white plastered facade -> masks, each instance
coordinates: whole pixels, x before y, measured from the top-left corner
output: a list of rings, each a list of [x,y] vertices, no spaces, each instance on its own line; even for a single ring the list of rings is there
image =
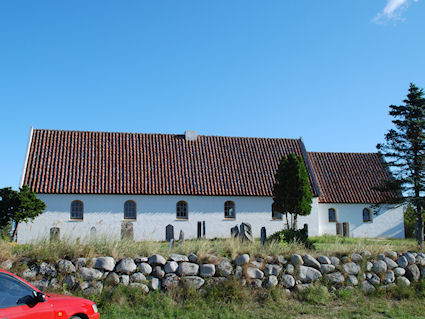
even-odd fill
[[[185,238],[196,238],[198,221],[205,221],[207,238],[221,238],[230,237],[230,228],[243,222],[251,223],[254,237],[259,237],[261,227],[265,226],[268,235],[284,228],[284,220],[272,220],[271,207],[273,201],[271,197],[230,196],[189,196],[167,195],[84,195],[62,194],[37,194],[39,198],[46,203],[46,211],[32,222],[19,224],[18,243],[25,243],[48,238],[52,227],[60,228],[60,238],[79,239],[83,240],[90,237],[91,230],[95,229],[96,236],[104,236],[111,239],[121,239],[121,227],[124,222],[124,203],[128,200],[135,201],[137,209],[137,221],[132,221],[135,240],[165,240],[165,227],[170,224],[174,226],[174,234],[176,239],[181,229],[185,234]],[[328,221],[328,208],[336,208],[339,222],[349,222],[351,235],[357,237],[404,237],[403,216],[403,208],[383,207],[377,216],[373,217],[373,223],[362,223],[362,209],[371,205],[363,204],[328,204],[318,203],[318,198],[313,198],[312,210],[309,216],[299,218],[298,223],[300,228],[306,223],[309,227],[309,235],[336,234],[336,224]],[[84,205],[84,217],[82,221],[70,221],[70,207],[73,200],[81,200]],[[188,220],[176,220],[176,203],[182,200],[188,203]],[[230,219],[224,218],[224,203],[229,200],[235,202],[236,218]]]

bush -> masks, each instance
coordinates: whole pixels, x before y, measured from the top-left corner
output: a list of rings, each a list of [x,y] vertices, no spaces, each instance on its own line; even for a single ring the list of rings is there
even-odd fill
[[[302,229],[295,230],[291,229],[285,229],[277,232],[271,235],[268,239],[268,240],[273,241],[279,241],[283,243],[297,243],[302,244],[308,249],[314,249],[314,247],[313,243],[308,237],[308,233],[307,229],[304,228]]]

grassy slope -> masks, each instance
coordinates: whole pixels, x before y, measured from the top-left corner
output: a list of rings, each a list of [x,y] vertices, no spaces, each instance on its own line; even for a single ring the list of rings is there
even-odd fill
[[[217,287],[209,290],[202,295],[182,288],[175,291],[165,293],[161,292],[144,295],[139,291],[128,288],[119,288],[112,292],[106,292],[96,300],[103,318],[114,319],[129,318],[369,318],[425,318],[424,284],[417,284],[416,289],[396,289],[392,291],[379,291],[367,297],[357,289],[342,291],[335,293],[328,293],[326,287],[316,287],[295,296],[289,296],[280,288],[269,290],[252,290],[230,284],[224,287]]]

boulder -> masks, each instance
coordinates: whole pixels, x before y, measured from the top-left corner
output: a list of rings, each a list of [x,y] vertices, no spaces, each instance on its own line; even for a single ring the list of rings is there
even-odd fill
[[[205,282],[206,281],[202,278],[197,276],[186,276],[181,279],[181,280],[183,284],[194,288],[197,289],[201,288]]]
[[[304,262],[302,256],[298,254],[293,254],[295,255],[292,255],[290,259],[291,263],[295,266],[298,265],[302,265]]]
[[[27,269],[23,271],[22,276],[22,277],[28,281],[34,281],[36,279],[37,273],[35,270]]]
[[[205,264],[201,265],[199,273],[201,277],[205,278],[209,277],[213,277],[215,273],[215,265],[213,264]]]
[[[135,258],[135,263],[138,264],[143,263],[147,263],[148,261],[148,257],[142,256],[138,256],[140,257]]]
[[[162,256],[158,254],[155,254],[150,257],[149,256],[148,263],[152,266],[164,266],[166,263],[166,259]]]
[[[389,284],[394,282],[395,280],[395,274],[392,270],[388,270],[390,271],[386,272],[383,280],[384,282],[384,284]]]
[[[396,268],[398,265],[394,260],[388,257],[384,257],[386,258],[384,260],[387,265],[387,268],[390,269]]]
[[[135,283],[145,283],[147,281],[145,276],[142,273],[138,272],[139,273],[134,273],[130,278],[130,282]]]
[[[399,267],[404,268],[406,268],[408,265],[409,264],[407,258],[405,256],[401,256],[397,259],[396,263],[397,263]]]
[[[262,288],[262,280],[260,279],[252,279],[250,282],[251,288],[257,289]]]
[[[169,260],[177,262],[188,262],[189,260],[187,256],[179,254],[171,254],[169,258]]]
[[[321,266],[321,264],[312,256],[308,254],[305,254],[303,258],[304,265],[315,268],[319,270],[320,270]]]
[[[326,256],[319,256],[317,259],[318,262],[322,264],[331,264],[331,263],[330,259]]]
[[[233,272],[233,268],[231,264],[227,258],[223,258],[219,263],[217,266],[217,270],[219,275],[225,277],[226,277],[230,276]]]
[[[160,280],[158,278],[154,277],[150,277],[149,283],[149,287],[153,290],[157,290],[160,289]]]
[[[362,263],[363,259],[361,255],[359,254],[355,254],[357,253],[353,254],[352,253],[351,260],[353,262],[358,263]]]
[[[406,269],[406,273],[405,275],[407,279],[412,282],[413,281],[418,281],[420,278],[420,271],[417,265],[415,264],[410,264]]]
[[[87,281],[97,280],[101,279],[103,274],[102,273],[102,272],[96,269],[85,267],[83,267],[78,270],[79,277]]]
[[[398,267],[397,267],[393,269],[393,271],[395,275],[395,276],[399,277],[397,276],[401,276],[405,275],[406,272],[404,268]]]
[[[373,266],[373,264],[369,261],[367,261],[366,264],[366,271],[370,272],[372,270]]]
[[[189,261],[193,263],[197,263],[198,259],[197,255],[193,253],[190,253],[188,257]]]
[[[358,274],[360,270],[360,266],[357,264],[353,262],[350,262],[343,264],[342,269],[343,267],[343,271],[349,275],[356,275]]]
[[[139,265],[138,263],[138,267],[140,271],[140,272],[146,276],[146,275],[150,275],[152,272],[152,267],[147,263],[140,263]]]
[[[129,275],[122,275],[120,278],[120,284],[125,285],[123,286],[128,286],[130,282],[130,278]]]
[[[0,268],[4,269],[4,270],[8,271],[12,268],[14,263],[13,262],[11,259],[7,259],[7,260],[2,262],[1,264],[0,262]]]
[[[265,282],[265,287],[268,288],[276,287],[278,284],[278,280],[276,276],[274,275],[270,275]]]
[[[348,275],[346,281],[347,285],[352,286],[357,286],[358,284],[358,280],[356,276],[352,275]]]
[[[309,283],[313,282],[323,276],[321,274],[317,269],[310,267],[300,265],[298,269],[298,276],[299,280],[303,283]]]
[[[50,281],[46,278],[41,279],[43,280],[39,280],[33,281],[30,283],[41,291],[43,292],[44,291],[48,288]]]
[[[165,271],[161,268],[162,267],[158,265],[158,266],[153,267],[152,274],[151,272],[152,276],[162,279],[165,275]]]
[[[116,267],[116,272],[129,275],[135,272],[137,268],[137,267],[132,258],[131,258],[128,257],[121,260]]]
[[[373,265],[372,270],[377,274],[384,274],[387,270],[387,264],[382,260],[378,260],[373,263]]]
[[[103,289],[103,283],[99,281],[89,284],[89,287],[83,290],[83,293],[86,295],[98,295],[102,293]]]
[[[367,251],[362,251],[360,255],[363,256],[361,257],[367,260],[371,258],[371,252]]]
[[[401,276],[397,278],[397,285],[403,286],[407,287],[410,286],[410,281],[405,277]]]
[[[178,263],[175,261],[169,261],[165,264],[164,269],[165,273],[175,273],[177,271],[178,267]]]
[[[115,261],[112,257],[106,256],[108,257],[103,257],[93,258],[92,260],[93,264],[93,268],[109,272],[114,270],[115,266]]]
[[[334,271],[335,270],[335,266],[331,264],[322,264],[320,270],[322,274],[330,273]]]
[[[277,261],[278,263],[283,265],[287,264],[287,261],[284,256],[280,255],[278,256],[277,257]]]
[[[65,274],[69,274],[74,273],[76,272],[76,268],[71,261],[63,259],[60,259],[57,264],[59,272]]]
[[[391,251],[387,251],[386,253],[385,251],[385,256],[393,260],[393,261],[396,260],[398,255],[397,252]]]
[[[288,264],[286,268],[286,272],[289,274],[294,274],[295,270],[295,269],[294,265],[290,264]]]
[[[71,290],[75,288],[77,284],[77,281],[74,275],[68,275],[65,277],[64,284],[66,284],[66,288],[67,288]]]
[[[409,264],[414,264],[416,260],[416,259],[414,254],[410,252],[407,252],[402,255],[407,259],[407,260]]]
[[[248,278],[253,279],[262,279],[264,277],[264,273],[260,270],[258,268],[252,267],[248,267],[246,271]]]
[[[243,273],[242,268],[241,266],[236,266],[235,271],[235,277],[239,279],[243,277]]]
[[[324,277],[325,280],[334,284],[340,284],[344,283],[345,278],[344,277],[342,273],[338,271],[333,273],[325,274]]]
[[[86,267],[87,263],[87,259],[82,257],[81,258],[77,258],[75,261],[75,265],[77,268]]]
[[[372,277],[369,279],[368,280],[371,284],[375,285],[379,285],[381,282],[380,276],[379,278],[376,274],[372,274]]]
[[[281,281],[283,286],[286,288],[293,288],[295,285],[295,280],[293,276],[288,274],[283,274],[281,277]]]
[[[177,268],[177,273],[181,276],[195,276],[198,274],[199,268],[198,264],[187,262],[182,262],[181,264],[180,262],[178,269]]]
[[[278,276],[280,273],[282,269],[282,267],[278,265],[270,264],[266,264],[264,267],[264,274],[267,276],[273,275],[274,276]]]
[[[112,285],[118,285],[120,281],[120,279],[118,275],[114,272],[109,272],[105,280],[108,283]]]
[[[331,256],[330,259],[330,260],[333,266],[334,265],[336,267],[340,264],[340,260],[336,257],[335,256]]]
[[[48,264],[44,262],[43,261],[40,265],[39,269],[39,273],[44,276],[56,277],[57,276],[57,272],[55,266],[50,264]]]
[[[249,262],[250,258],[248,254],[245,254],[238,256],[235,261],[236,265],[242,266],[243,265],[247,264]]]
[[[362,291],[365,293],[369,293],[375,290],[376,288],[372,284],[367,281],[364,281],[362,285]]]

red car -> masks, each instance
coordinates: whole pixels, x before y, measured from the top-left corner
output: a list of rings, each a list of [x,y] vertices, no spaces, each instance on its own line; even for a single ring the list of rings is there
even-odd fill
[[[54,294],[44,294],[32,285],[12,273],[0,269],[0,318],[15,319],[85,319],[98,319],[100,315],[94,302],[87,299],[77,297]]]

